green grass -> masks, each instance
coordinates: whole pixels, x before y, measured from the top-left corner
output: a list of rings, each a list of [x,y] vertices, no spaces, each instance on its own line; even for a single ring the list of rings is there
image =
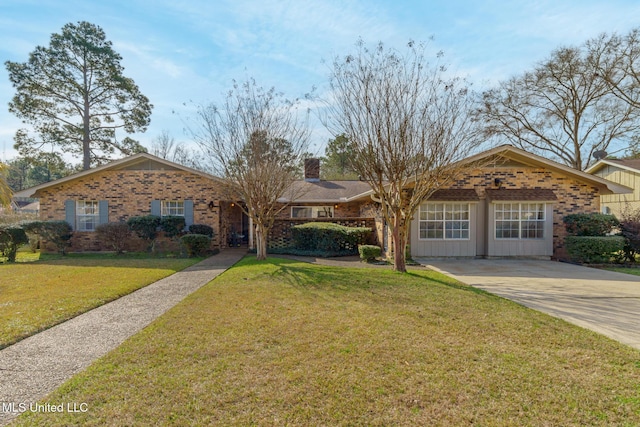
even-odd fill
[[[55,255],[39,256],[28,252],[21,252],[18,263],[0,265],[0,349],[17,341],[138,289],[195,263],[199,259],[181,259],[151,258],[146,255],[134,254],[130,256],[120,256],[100,254],[59,256]]]
[[[640,276],[640,268],[636,268],[614,267],[607,267],[606,270],[617,272],[634,275]]]
[[[599,335],[459,283],[435,272],[416,270],[404,275],[390,271],[325,267],[272,258],[263,263],[247,258],[189,297],[131,339],[61,387],[44,401],[53,405],[65,402],[87,403],[88,413],[28,413],[18,419],[16,425],[294,425],[441,426],[640,425],[640,353]]]

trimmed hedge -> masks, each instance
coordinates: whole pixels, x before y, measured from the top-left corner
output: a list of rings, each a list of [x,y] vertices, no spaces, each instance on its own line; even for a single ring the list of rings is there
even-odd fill
[[[359,245],[358,250],[360,257],[363,261],[372,261],[381,256],[381,249],[379,246],[369,245]]]
[[[205,224],[193,224],[188,227],[189,231],[189,233],[193,234],[197,234],[206,235],[213,239],[214,235],[214,230],[212,227]]]
[[[605,236],[618,226],[619,222],[615,216],[611,215],[595,213],[590,213],[588,214],[571,214],[564,217],[563,220],[566,230],[570,235],[579,236]]]
[[[567,236],[565,239],[565,246],[569,255],[573,261],[588,263],[608,263],[615,254],[623,250],[625,243],[625,239],[620,236]]]
[[[291,229],[295,250],[306,251],[340,253],[355,255],[358,250],[358,245],[367,243],[370,238],[372,230],[366,227],[348,227],[332,223],[312,222],[294,226]]]
[[[180,238],[181,242],[185,247],[187,251],[188,256],[191,257],[203,255],[206,253],[209,248],[211,243],[211,239],[209,236],[202,234],[187,234]]]
[[[158,229],[161,217],[153,215],[147,215],[145,216],[137,216],[131,217],[127,220],[127,224],[132,231],[140,238],[149,242],[148,250],[153,253],[155,246],[155,240],[158,235]]]
[[[171,238],[180,235],[183,231],[186,225],[184,217],[180,216],[165,216],[160,219],[160,227],[164,232],[164,236]]]

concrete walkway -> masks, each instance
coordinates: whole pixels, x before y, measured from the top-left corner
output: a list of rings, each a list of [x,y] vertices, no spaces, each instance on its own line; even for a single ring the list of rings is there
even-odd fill
[[[592,330],[640,350],[640,277],[631,275],[552,261],[514,260],[435,260],[423,259],[419,260],[428,267],[454,277],[462,282],[514,301],[528,307],[568,321],[579,326]]]
[[[184,298],[216,277],[237,262],[247,253],[245,249],[228,249],[201,262],[123,297],[21,341],[0,351],[0,425],[4,425],[19,414],[19,405],[35,403],[57,388],[65,381],[84,369],[97,359],[118,346],[128,338],[141,330]]]

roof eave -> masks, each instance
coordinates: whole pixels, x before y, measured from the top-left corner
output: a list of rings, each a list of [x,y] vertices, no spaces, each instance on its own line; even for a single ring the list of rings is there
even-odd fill
[[[37,191],[62,184],[99,172],[106,170],[113,169],[128,163],[134,163],[140,159],[146,159],[155,161],[162,164],[199,175],[219,182],[220,178],[195,169],[190,168],[147,153],[139,153],[122,159],[118,159],[92,169],[86,170],[52,181],[45,183],[14,193],[13,197],[25,197],[29,198],[34,197]]]

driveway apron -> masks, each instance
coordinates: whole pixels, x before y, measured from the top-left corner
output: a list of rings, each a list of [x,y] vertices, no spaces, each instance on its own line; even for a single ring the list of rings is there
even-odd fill
[[[21,406],[28,408],[57,388],[65,381],[84,369],[97,359],[118,346],[128,338],[142,329],[173,306],[232,266],[246,254],[246,250],[228,249],[201,262],[125,296],[23,340],[0,351],[0,425],[4,425],[19,414]],[[58,402],[49,402],[53,405]]]
[[[631,275],[552,261],[520,260],[443,260],[423,259],[419,261],[428,267],[454,277],[460,281],[499,296],[512,300],[525,306],[554,316],[599,333],[640,350],[640,277]]]

